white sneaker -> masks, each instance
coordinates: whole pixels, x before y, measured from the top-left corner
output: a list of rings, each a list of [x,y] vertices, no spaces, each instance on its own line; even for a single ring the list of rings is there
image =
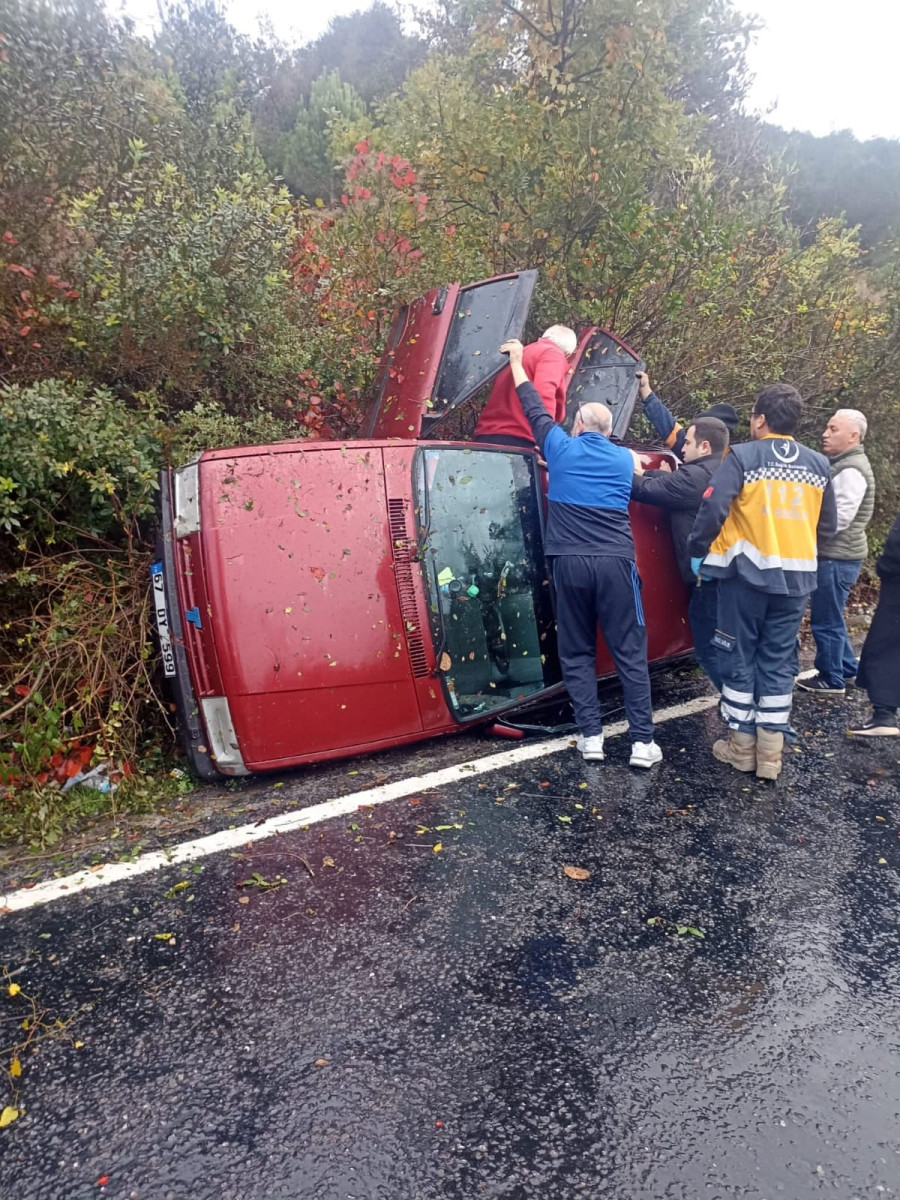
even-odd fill
[[[582,755],[586,761],[603,761],[605,757],[603,748],[604,742],[604,735],[602,734],[586,737],[580,733],[576,741],[576,748]]]
[[[630,766],[648,769],[662,761],[663,757],[662,752],[656,742],[652,741],[648,743],[638,742],[633,743],[631,757],[629,761]]]

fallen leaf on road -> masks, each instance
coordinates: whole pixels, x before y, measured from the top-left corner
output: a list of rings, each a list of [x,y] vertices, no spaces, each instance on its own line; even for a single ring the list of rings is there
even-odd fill
[[[12,1077],[20,1077],[22,1073],[21,1063],[18,1057],[13,1057],[9,1069],[9,1075]]]
[[[558,821],[565,823],[571,823],[572,818],[567,815],[558,815]]]
[[[249,904],[250,900],[249,896],[244,895],[239,898],[239,904]]]
[[[331,856],[324,856],[322,862],[323,867],[335,867],[335,862]]]
[[[13,997],[17,995],[21,990],[21,986],[17,983],[11,983],[8,988],[8,992],[9,996]]]
[[[568,865],[563,867],[564,873],[568,878],[579,881],[588,879],[590,876],[590,871],[580,867]]]
[[[319,1058],[315,1060],[314,1066],[315,1065],[319,1067],[329,1065],[329,1060],[325,1058]]]
[[[433,847],[433,852],[438,852],[442,851],[443,847],[441,842],[437,842]]]
[[[20,1114],[19,1110],[12,1106],[5,1106],[0,1114],[0,1129],[5,1128],[17,1120]]]

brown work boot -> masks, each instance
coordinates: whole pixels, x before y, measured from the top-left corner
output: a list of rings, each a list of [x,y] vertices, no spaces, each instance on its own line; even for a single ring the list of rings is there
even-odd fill
[[[777,779],[782,769],[782,757],[784,741],[784,733],[758,728],[757,735],[756,774],[758,778],[773,780]]]
[[[740,772],[752,772],[757,769],[757,740],[754,735],[730,729],[728,739],[717,740],[713,746],[713,753],[717,760],[731,765]]]

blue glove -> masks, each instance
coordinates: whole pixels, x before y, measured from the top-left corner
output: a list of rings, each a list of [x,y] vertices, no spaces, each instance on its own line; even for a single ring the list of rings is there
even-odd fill
[[[699,577],[702,564],[704,560],[704,557],[692,557],[690,560],[690,567],[692,572],[695,576]]]

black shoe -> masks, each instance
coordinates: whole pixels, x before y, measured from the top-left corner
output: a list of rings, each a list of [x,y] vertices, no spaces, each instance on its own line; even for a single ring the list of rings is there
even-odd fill
[[[848,736],[871,737],[900,737],[900,731],[895,718],[893,724],[885,723],[873,717],[860,727],[847,730]]]
[[[847,693],[845,686],[834,686],[829,684],[821,675],[817,674],[809,678],[796,680],[796,686],[803,690],[821,695],[843,696]]]

